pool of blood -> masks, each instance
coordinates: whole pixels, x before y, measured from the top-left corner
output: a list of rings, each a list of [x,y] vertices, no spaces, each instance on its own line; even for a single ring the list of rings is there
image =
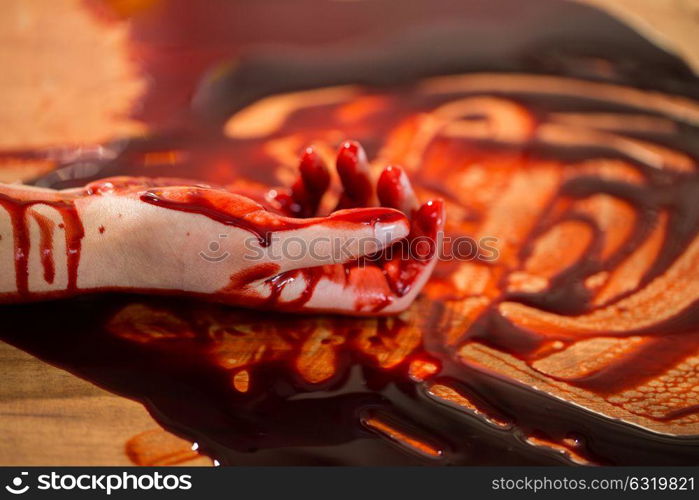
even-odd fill
[[[596,415],[566,401],[550,397],[494,371],[460,362],[452,344],[443,338],[445,305],[460,295],[450,284],[454,263],[440,263],[423,297],[418,302],[419,322],[395,318],[362,319],[327,316],[311,317],[237,309],[191,299],[105,294],[52,302],[4,306],[1,339],[117,394],[142,402],[162,427],[199,445],[199,450],[225,464],[348,464],[352,465],[455,464],[502,465],[582,462],[606,464],[699,464],[698,439],[663,436]],[[528,364],[553,343],[572,345],[578,338],[574,332],[525,330],[504,319],[496,309],[504,299],[566,316],[589,311],[591,295],[581,281],[587,276],[614,270],[656,227],[660,211],[668,213],[668,230],[659,253],[639,287],[662,275],[687,249],[699,231],[699,179],[696,174],[659,171],[636,164],[646,182],[633,184],[589,176],[564,181],[557,197],[567,203],[596,194],[611,194],[626,201],[639,216],[626,243],[608,259],[598,259],[602,235],[597,232],[577,263],[555,276],[547,289],[535,292],[507,292],[488,304],[473,323],[461,329],[459,342],[473,342],[497,349]],[[265,153],[266,139],[230,140],[217,129],[197,123],[183,131],[163,132],[129,143],[116,159],[102,165],[96,177],[115,175],[178,176],[225,184],[244,178],[271,185],[279,183],[274,161]],[[604,370],[566,383],[601,396],[635,386],[692,354],[699,348],[699,309],[694,303],[672,318],[645,330],[604,334],[619,337],[642,335],[654,339],[639,352],[608,365]],[[412,180],[419,190],[453,201],[459,194],[446,175],[455,164],[482,163],[492,168],[530,166],[539,161],[564,163],[598,155],[599,149],[564,150],[532,144],[517,149],[441,141]],[[389,91],[368,92],[382,106],[377,114],[342,126],[346,136],[360,140],[374,158],[398,123],[448,100],[417,95],[403,85]],[[333,106],[320,106],[300,114],[272,138],[302,134],[313,140],[331,137]],[[542,96],[515,97],[536,115],[547,108],[625,110],[621,107]],[[542,218],[517,252],[526,256],[535,237],[560,219]],[[673,140],[696,157],[696,132],[685,128]],[[27,207],[1,199],[2,207],[18,219]],[[661,418],[670,420],[697,413],[699,406],[690,406]],[[92,179],[78,178],[68,182],[48,179],[54,187],[81,184]],[[79,242],[79,225],[72,223],[68,238]],[[443,387],[451,391],[451,399],[433,397]],[[73,216],[62,207],[57,207],[69,224]],[[79,256],[79,245],[68,245],[69,250]],[[27,246],[19,234],[18,249]]]
[[[249,311],[180,298],[109,295],[4,307],[2,339],[115,393],[141,401],[164,428],[199,444],[199,449],[224,464],[546,464],[569,461],[558,449],[531,447],[532,436],[542,436],[546,443],[576,443],[569,451],[588,463],[661,464],[697,463],[699,454],[693,440],[663,439],[634,427],[600,418],[563,401],[553,399],[495,373],[463,365],[441,335],[443,301],[456,292],[443,290],[453,269],[449,262],[440,264],[433,279],[441,284],[438,294],[419,300],[422,318],[417,328],[398,318],[359,319],[330,316],[300,316]],[[591,193],[614,193],[622,197],[642,214],[627,244],[636,246],[653,226],[661,209],[672,213],[665,242],[645,282],[667,270],[697,234],[699,183],[695,175],[648,172],[648,182],[640,187],[586,176],[563,183],[560,196],[583,199]],[[635,386],[693,353],[699,346],[697,307],[693,306],[652,329],[620,335],[648,335],[658,339],[640,353],[572,384],[602,395]],[[541,348],[555,341],[571,344],[576,336],[568,332],[535,332],[516,327],[498,314],[497,303],[493,302],[463,334],[461,341],[476,341],[508,353],[521,360],[533,360]],[[603,263],[596,258],[591,244],[580,262],[556,276],[554,286],[539,293],[515,293],[505,298],[547,311],[568,314],[584,312],[589,305],[589,293],[580,284],[580,276],[613,269],[628,250]],[[429,393],[433,385],[445,386],[468,399],[473,408],[466,412],[436,401]],[[263,353],[249,362],[229,361],[251,351]],[[402,352],[391,363],[382,362],[381,353]],[[497,156],[499,152],[474,151],[463,154]],[[423,173],[414,180],[418,187],[427,175]],[[417,340],[404,333],[417,329]]]
[[[527,437],[543,435],[548,442],[576,442],[575,452],[587,462],[617,464],[671,464],[696,463],[699,458],[692,442],[660,438],[623,424],[594,417],[580,409],[494,375],[459,364],[426,329],[426,338],[397,365],[384,369],[358,339],[365,320],[334,317],[309,318],[222,308],[184,299],[105,296],[8,307],[4,313],[3,340],[115,393],[142,402],[162,427],[199,444],[199,450],[224,464],[368,465],[449,464],[505,465],[565,463],[569,460],[553,449],[541,451],[525,443]],[[268,341],[270,328],[274,329],[275,342],[284,342],[288,349],[259,364],[231,370],[225,364],[226,337],[259,335]],[[336,337],[327,344],[334,354],[323,368],[332,374],[319,382],[309,382],[299,371],[299,363],[317,319]],[[427,380],[450,387],[476,404],[477,412],[467,413],[436,402],[429,395],[427,386],[410,370],[423,361],[438,368]],[[391,345],[405,326],[398,320],[381,318],[375,334],[367,340],[371,346]],[[146,307],[155,317],[114,320],[135,304]],[[241,387],[235,381],[237,373],[245,371],[250,383]],[[622,376],[638,376],[646,367],[636,362],[637,372],[625,369]],[[387,433],[372,423],[377,421],[392,430]],[[150,335],[164,335],[164,339],[155,341]]]

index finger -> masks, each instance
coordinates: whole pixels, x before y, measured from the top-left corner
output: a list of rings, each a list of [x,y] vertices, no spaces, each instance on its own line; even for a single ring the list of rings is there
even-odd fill
[[[277,230],[272,230],[267,241],[257,240],[264,259],[279,264],[279,273],[296,269],[346,263],[366,255],[373,254],[408,236],[410,227],[407,217],[397,210],[386,208],[362,208],[338,211],[326,217],[307,219],[295,219],[277,216],[268,212],[263,213],[265,218],[274,218]]]

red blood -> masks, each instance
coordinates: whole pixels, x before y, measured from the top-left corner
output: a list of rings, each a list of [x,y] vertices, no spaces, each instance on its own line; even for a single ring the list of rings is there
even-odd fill
[[[445,212],[444,202],[440,199],[429,201],[420,207],[416,212],[413,218],[413,224],[411,228],[411,235],[415,237],[424,236],[433,239],[437,237],[438,228],[444,224]]]
[[[347,223],[351,225],[361,224],[373,226],[377,223],[386,223],[397,222],[405,218],[400,212],[387,208],[363,208],[336,212],[325,218],[298,219],[279,216],[265,210],[261,205],[234,194],[200,188],[193,188],[185,191],[149,191],[140,196],[142,201],[165,208],[203,215],[222,224],[241,228],[256,235],[261,246],[270,246],[272,233],[304,228],[321,223]]]
[[[69,201],[25,200],[12,198],[0,193],[0,204],[10,215],[14,236],[14,255],[16,279],[16,284],[19,296],[26,296],[28,292],[28,259],[30,244],[26,217],[28,209],[35,205],[49,205],[58,211],[62,217],[65,230],[68,279],[67,292],[69,293],[75,290],[77,286],[77,275],[80,257],[82,239],[84,235],[84,228],[73,203]],[[44,263],[45,277],[49,283],[53,281],[53,254],[41,252],[45,258]]]
[[[303,217],[311,217],[317,214],[320,203],[330,184],[330,175],[327,167],[321,156],[311,147],[307,147],[301,158],[299,168],[300,176],[292,188],[292,199],[296,202],[298,213],[293,215]]]
[[[384,264],[384,272],[391,288],[399,296],[403,296],[411,290],[413,284],[424,268],[432,259],[438,248],[439,228],[443,227],[445,212],[442,200],[434,200],[426,203],[416,210],[413,217],[410,236],[406,240],[396,243],[393,249],[395,256]]]
[[[239,296],[246,295],[247,289],[249,285],[255,282],[273,277],[279,270],[279,265],[272,263],[266,263],[257,265],[239,272],[231,276],[229,284],[218,292],[225,295],[230,294]],[[255,300],[252,294],[249,294],[248,302],[250,306],[259,305],[257,302],[263,302]]]
[[[313,147],[307,147],[302,156],[299,167],[301,178],[309,191],[318,194],[322,196],[328,188],[330,184],[330,174],[327,166],[322,158]]]
[[[44,272],[44,279],[47,283],[52,284],[55,278],[55,266],[53,254],[53,237],[54,225],[52,221],[46,217],[35,212],[34,217],[38,224],[40,229],[40,252],[41,260]]]
[[[286,310],[296,310],[300,308],[308,302],[312,296],[318,283],[325,273],[322,267],[311,268],[289,271],[270,278],[267,282],[271,287],[271,293],[266,302],[265,307]],[[284,302],[279,302],[279,299],[285,287],[297,279],[304,280],[305,285],[300,296],[290,301]]]
[[[337,171],[342,182],[344,190],[337,208],[350,208],[363,206],[367,206],[371,202],[373,194],[373,189],[371,181],[368,162],[364,151],[360,144],[354,141],[346,141],[341,147],[338,153],[337,160]]]
[[[407,212],[411,211],[415,202],[415,196],[407,176],[401,167],[395,166],[388,166],[384,170],[379,178],[377,185],[377,194],[381,205],[398,209]]]

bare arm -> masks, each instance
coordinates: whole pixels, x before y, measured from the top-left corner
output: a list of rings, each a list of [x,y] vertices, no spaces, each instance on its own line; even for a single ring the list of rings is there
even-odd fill
[[[418,210],[405,176],[398,170],[386,173],[379,196],[386,207],[367,208],[366,172],[351,165],[343,181],[354,182],[355,190],[346,189],[340,203],[350,208],[322,217],[290,217],[284,213],[312,215],[317,212],[320,197],[328,187],[325,181],[315,185],[308,174],[288,192],[277,191],[277,198],[266,207],[248,197],[219,188],[178,185],[176,180],[110,178],[80,190],[62,191],[41,190],[24,186],[0,185],[0,301],[13,302],[74,295],[97,290],[122,290],[193,294],[237,305],[288,310],[335,311],[357,314],[388,313],[406,308],[431,272],[432,258],[416,263],[382,260],[359,264],[358,259],[388,247],[412,234],[435,236],[442,222],[441,205],[427,205]],[[394,207],[414,213],[421,223],[411,227],[409,219]],[[410,279],[410,294],[404,292],[406,276]]]

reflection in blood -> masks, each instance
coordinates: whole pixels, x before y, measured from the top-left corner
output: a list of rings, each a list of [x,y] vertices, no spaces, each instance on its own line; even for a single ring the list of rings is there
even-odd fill
[[[404,165],[421,200],[441,196],[447,201],[447,237],[493,238],[494,259],[441,261],[420,299],[401,316],[382,318],[307,317],[241,310],[181,299],[112,296],[6,308],[2,338],[115,392],[142,401],[161,424],[225,464],[401,464],[424,463],[490,464],[545,463],[685,464],[698,462],[699,409],[699,337],[697,333],[699,286],[699,183],[694,160],[699,107],[694,101],[607,84],[529,75],[469,75],[428,81],[396,92],[357,91],[332,104],[306,105],[309,96],[278,96],[290,112],[257,137],[235,137],[241,121],[251,119],[252,112],[234,116],[225,128],[231,136],[209,141],[204,152],[193,138],[156,137],[123,152],[117,173],[128,175],[182,175],[222,184],[242,181],[289,182],[299,154],[308,143],[325,163],[347,134],[369,145],[370,168],[377,172],[387,164]],[[180,152],[181,163],[153,166],[143,159],[161,148]],[[646,128],[641,139],[626,130],[630,122]],[[673,142],[659,139],[673,125]]]

